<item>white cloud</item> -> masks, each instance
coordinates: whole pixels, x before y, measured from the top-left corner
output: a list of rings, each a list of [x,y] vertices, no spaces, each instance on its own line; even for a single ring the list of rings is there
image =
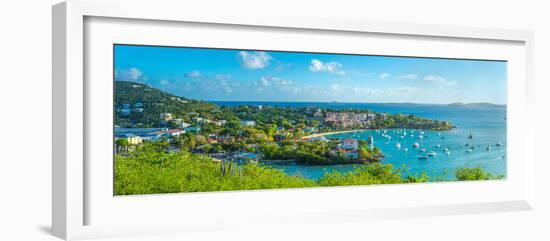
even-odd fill
[[[386,73],[383,73],[379,75],[379,79],[384,79],[388,77],[389,77],[390,74]]]
[[[418,75],[416,74],[409,74],[405,75],[397,76],[398,79],[405,79],[414,80],[418,78]]]
[[[342,75],[346,73],[343,69],[343,65],[340,63],[334,61],[332,62],[323,63],[323,62],[317,59],[312,59],[309,67],[310,71],[315,72],[325,72]]]
[[[262,77],[260,81],[260,85],[263,86],[269,86],[270,84],[269,80],[265,77]]]
[[[231,75],[227,75],[218,74],[215,78],[220,81],[227,81],[231,80]]]
[[[202,76],[200,72],[201,71],[195,70],[193,71],[189,72],[191,73],[186,73],[185,76],[187,77],[194,78],[198,78]]]
[[[117,71],[115,72],[115,76],[117,80],[128,81],[135,81],[141,79],[139,78],[143,76],[142,71],[134,67],[130,67],[132,68]]]
[[[278,77],[274,77],[268,76],[267,77],[263,77],[258,81],[254,83],[254,85],[263,87],[272,86],[277,86],[284,87],[293,85],[293,82],[290,80],[283,79]]]
[[[445,85],[456,85],[456,81],[451,81],[446,79],[446,78],[439,76],[433,75],[429,75],[424,77],[424,80],[434,84]]]
[[[240,63],[242,67],[249,69],[261,69],[267,67],[270,63],[270,62],[273,58],[268,54],[265,52],[258,51],[256,52],[252,52],[240,51],[238,54],[238,58]]]

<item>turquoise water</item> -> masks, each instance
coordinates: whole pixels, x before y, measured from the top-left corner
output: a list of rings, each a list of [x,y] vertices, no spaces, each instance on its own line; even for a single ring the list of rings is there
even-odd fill
[[[402,104],[314,103],[283,103],[249,102],[246,104],[255,104],[287,106],[317,106],[322,108],[345,109],[367,109],[379,112],[411,114],[428,118],[451,121],[457,128],[449,131],[424,131],[424,138],[419,140],[420,130],[394,130],[387,130],[386,134],[392,137],[390,139],[383,137],[383,133],[372,130],[354,133],[336,134],[325,136],[330,139],[337,139],[350,138],[366,140],[370,134],[374,137],[375,146],[379,147],[386,156],[381,163],[388,163],[405,170],[404,174],[419,175],[424,172],[431,177],[442,177],[447,180],[453,180],[456,168],[463,167],[481,167],[486,171],[495,175],[506,175],[506,106],[461,106],[439,105]],[[336,171],[345,172],[353,170],[357,165],[350,164],[346,165],[318,166],[299,165],[294,163],[269,164],[274,167],[282,170],[291,175],[301,175],[307,178],[318,179],[326,172]],[[417,158],[432,151],[437,155],[424,160]],[[466,151],[471,147],[465,146],[466,142],[476,147],[471,153]],[[412,147],[416,141],[422,146],[416,149]],[[407,131],[407,136],[401,140],[403,133]],[[443,148],[448,148],[450,153],[446,154]],[[426,149],[426,153],[422,153],[418,149]],[[401,144],[401,148],[396,147],[397,142]],[[469,134],[473,134],[473,139],[468,138]],[[225,102],[217,104],[232,105]],[[491,150],[486,150],[487,146],[491,146]],[[496,143],[503,143],[497,147]]]

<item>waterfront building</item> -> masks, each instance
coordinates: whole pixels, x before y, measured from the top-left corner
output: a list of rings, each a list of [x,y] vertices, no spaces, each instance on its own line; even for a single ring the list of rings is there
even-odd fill
[[[342,149],[356,151],[358,148],[358,141],[354,139],[350,138],[345,138],[347,139],[343,139],[341,145]]]
[[[305,129],[304,127],[304,132],[309,133],[313,132],[317,132],[319,130],[315,127],[306,127]]]

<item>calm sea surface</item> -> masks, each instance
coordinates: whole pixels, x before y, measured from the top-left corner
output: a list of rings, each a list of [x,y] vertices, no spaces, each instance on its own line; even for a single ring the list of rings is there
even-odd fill
[[[406,130],[408,136],[401,138],[403,131],[389,130],[387,132],[391,139],[384,138],[381,132],[371,131],[328,135],[327,138],[332,139],[352,138],[366,140],[370,134],[374,137],[375,146],[380,148],[386,156],[382,162],[391,164],[395,167],[405,169],[404,175],[419,175],[424,172],[431,177],[442,177],[447,180],[455,180],[454,173],[457,167],[481,167],[490,173],[497,175],[506,175],[506,106],[460,106],[438,105],[407,104],[335,103],[273,102],[214,102],[223,106],[234,106],[244,104],[277,106],[306,107],[311,106],[335,109],[366,109],[378,112],[412,114],[432,119],[445,120],[452,122],[457,128],[449,131],[424,131],[424,138],[419,140],[420,130]],[[291,175],[301,175],[307,178],[318,179],[326,172],[338,171],[345,172],[353,170],[358,165],[309,166],[291,163],[287,164],[272,164],[271,166],[282,170]],[[422,161],[417,157],[427,155],[418,150],[424,148],[428,152],[434,151],[437,155]],[[468,152],[467,143],[476,147],[472,152]],[[416,141],[422,146],[417,149],[412,147]],[[467,138],[471,133],[475,137],[472,139]],[[449,154],[445,153],[444,148],[448,148]],[[491,150],[486,150],[487,146],[491,146]],[[402,147],[395,146],[398,142]],[[496,146],[500,142],[503,146]]]

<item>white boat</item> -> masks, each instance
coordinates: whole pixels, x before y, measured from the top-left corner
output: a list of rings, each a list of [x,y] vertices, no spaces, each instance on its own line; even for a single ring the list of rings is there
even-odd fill
[[[403,151],[408,152],[408,148],[404,148]]]
[[[400,143],[396,143],[396,148],[399,148],[397,149],[401,148],[401,144]]]
[[[426,156],[433,157],[437,156],[436,152],[432,151],[426,154],[428,155]]]
[[[496,145],[497,147],[502,146],[503,146],[503,143],[502,142],[498,142]]]
[[[487,146],[486,149],[487,151],[491,151],[492,149],[492,147],[491,146]]]
[[[441,145],[440,144],[436,144],[436,148],[441,148]]]
[[[470,149],[466,150],[467,153],[471,153],[472,151],[472,149]]]
[[[449,152],[449,149],[448,148],[444,148],[443,151],[445,152]]]
[[[419,149],[420,152],[426,152],[426,149]]]
[[[413,144],[413,148],[419,148],[420,146],[420,144],[416,142]]]
[[[450,155],[450,151],[446,151],[444,152],[448,155]]]

